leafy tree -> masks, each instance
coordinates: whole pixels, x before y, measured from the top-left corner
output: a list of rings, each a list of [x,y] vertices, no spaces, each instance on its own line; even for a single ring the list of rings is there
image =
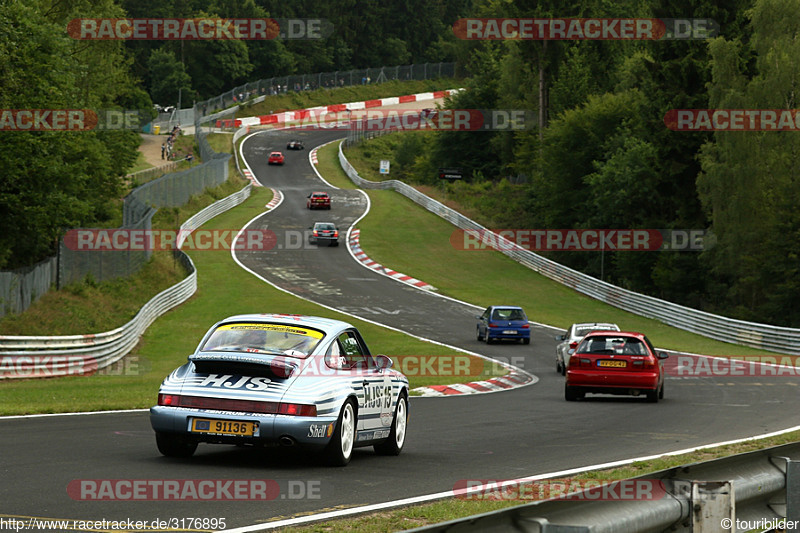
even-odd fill
[[[14,268],[31,264],[52,253],[56,242],[66,228],[90,225],[109,216],[110,205],[121,193],[121,176],[135,158],[138,136],[132,132],[57,132],[17,131],[0,134],[0,213],[0,268]],[[123,95],[132,96],[131,88],[134,84],[127,74],[128,63],[122,45],[116,42],[84,42],[70,39],[64,31],[69,20],[87,11],[99,16],[116,17],[123,13],[111,2],[77,2],[70,4],[40,0],[22,2],[12,0],[0,4],[0,67],[5,75],[0,78],[0,109],[100,109],[117,106],[124,100]]]
[[[190,76],[185,71],[184,65],[175,57],[174,53],[163,48],[152,50],[148,63],[151,78],[150,95],[154,101],[162,105],[177,105],[180,96],[183,101],[188,100],[192,93]]]
[[[721,303],[732,308],[737,316],[793,326],[800,325],[797,290],[800,285],[797,258],[800,251],[800,217],[797,212],[800,186],[800,142],[795,135],[772,132],[718,132],[703,147],[700,155],[703,171],[697,181],[701,199],[718,238],[718,245],[707,254],[713,270],[728,286],[717,286]],[[713,81],[709,91],[711,108],[797,109],[797,88],[800,84],[800,45],[796,38],[800,26],[793,15],[800,6],[798,1],[757,0],[752,11],[752,39],[749,45],[736,40],[718,39],[711,43]]]

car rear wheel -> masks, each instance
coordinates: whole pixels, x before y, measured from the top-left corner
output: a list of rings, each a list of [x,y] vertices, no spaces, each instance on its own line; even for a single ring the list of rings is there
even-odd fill
[[[646,394],[647,401],[650,403],[656,403],[659,401],[660,395],[660,389],[656,389],[652,391],[648,391]]]
[[[481,333],[479,327],[476,327],[476,331],[477,339],[478,341],[482,341],[483,339],[481,335]]]
[[[325,462],[331,466],[344,466],[348,464],[351,458],[355,439],[355,432],[357,421],[352,400],[347,400],[343,406],[336,424],[335,432],[333,437],[325,449],[324,454]]]
[[[584,393],[577,391],[574,387],[566,386],[565,384],[565,397],[566,401],[575,401],[579,399],[583,399]]]
[[[663,381],[659,392],[659,399],[663,399],[664,397],[664,384]]]
[[[156,441],[158,449],[162,455],[169,457],[174,457],[187,458],[192,456],[196,450],[198,443],[189,439],[185,436],[167,433],[156,432]]]
[[[488,344],[490,344],[494,341],[490,338],[489,334],[489,330],[488,327],[487,327],[484,334],[484,341]]]
[[[557,359],[556,366],[556,372],[560,374],[562,373],[562,366],[560,360]]]
[[[523,337],[522,342],[524,345],[529,345],[530,343],[530,338],[524,338]]]
[[[407,401],[404,391],[398,398],[397,404],[391,431],[388,439],[382,443],[374,445],[375,452],[380,455],[400,455],[405,442],[408,412],[407,407]]]

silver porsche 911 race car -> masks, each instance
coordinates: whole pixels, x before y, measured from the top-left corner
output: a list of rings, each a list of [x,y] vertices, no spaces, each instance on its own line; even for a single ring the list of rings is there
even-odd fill
[[[408,380],[403,374],[391,368],[392,360],[382,355],[373,356],[357,329],[345,322],[312,316],[268,314],[232,316],[216,324],[207,332],[187,363],[173,371],[160,386],[157,405],[150,409],[150,418],[159,451],[166,456],[187,457],[192,455],[200,442],[264,446],[303,446],[320,451],[328,465],[347,465],[355,447],[372,446],[378,454],[399,455],[405,442],[408,411]]]

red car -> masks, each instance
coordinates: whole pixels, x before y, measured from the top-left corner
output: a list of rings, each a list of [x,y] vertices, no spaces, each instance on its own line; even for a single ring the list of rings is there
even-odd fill
[[[634,332],[596,331],[586,335],[575,350],[570,350],[571,354],[567,362],[565,392],[565,400],[572,401],[583,398],[586,393],[595,393],[638,396],[644,394],[649,402],[655,403],[664,396],[664,372],[662,360],[668,357],[665,352],[657,352],[645,335]]]
[[[324,192],[312,192],[307,198],[307,209],[316,209],[320,208],[325,209],[331,209],[331,200],[328,194]]]
[[[268,164],[277,164],[284,165],[284,156],[282,152],[278,151],[274,151],[269,154],[268,160]]]

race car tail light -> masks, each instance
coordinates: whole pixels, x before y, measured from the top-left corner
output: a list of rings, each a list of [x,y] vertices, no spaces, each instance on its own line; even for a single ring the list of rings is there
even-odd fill
[[[313,233],[314,236],[318,236],[318,231],[316,230],[314,230]]]
[[[176,405],[180,397],[176,395],[162,394],[158,394],[158,406],[171,406]]]
[[[655,360],[647,358],[649,359],[639,360],[633,361],[633,367],[637,369],[647,370],[651,370],[655,369],[656,365]]]
[[[334,231],[333,236],[333,237],[337,237],[338,239],[338,231]]]
[[[572,342],[569,344],[569,348],[572,349],[577,349],[578,344],[577,340],[576,342]]]
[[[525,324],[520,327],[523,329],[529,329],[529,324]]]
[[[487,325],[490,327],[495,328],[493,327],[497,327],[499,326],[495,323],[491,323],[491,322]]]
[[[317,412],[316,405],[285,403],[281,403],[278,412],[280,414],[300,416],[317,417]]]

